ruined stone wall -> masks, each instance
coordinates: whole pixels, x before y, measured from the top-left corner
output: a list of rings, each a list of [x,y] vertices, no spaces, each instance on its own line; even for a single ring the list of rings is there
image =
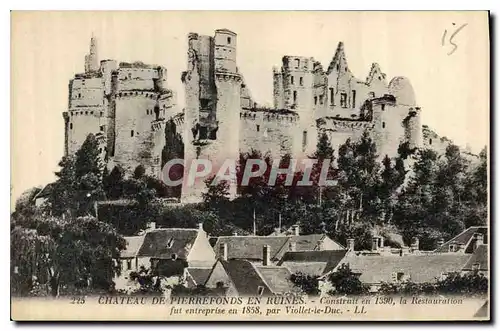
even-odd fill
[[[294,56],[285,56],[283,59],[282,73],[283,89],[283,104],[285,109],[290,109],[300,113],[305,112],[312,112],[312,101],[313,83],[314,77],[313,73],[314,59],[310,58]],[[280,91],[275,91],[276,96],[280,94]]]
[[[114,161],[125,169],[131,172],[140,164],[147,168],[151,168],[151,164],[161,160],[154,160],[152,152],[154,148],[151,124],[155,119],[154,111],[157,101],[157,94],[152,92],[137,91],[131,92],[119,92],[116,99],[116,127],[115,132],[116,136]]]
[[[408,131],[405,125],[405,118],[407,118],[409,111],[408,107],[394,104],[382,103],[384,104],[377,104],[373,106],[373,122],[374,126],[373,131],[373,137],[377,147],[377,154],[381,159],[387,155],[390,157],[396,157],[398,154],[398,148],[401,143],[406,141],[408,137]]]
[[[126,68],[120,67],[118,70],[118,79],[119,83],[118,87],[118,91],[137,90],[152,91],[156,90],[155,89],[154,79],[158,79],[158,70],[151,68]]]
[[[334,150],[335,155],[338,155],[339,146],[345,143],[347,139],[351,139],[351,141],[355,141],[359,140],[365,131],[372,132],[375,124],[371,121],[363,121],[355,120],[357,121],[341,120],[330,117],[326,117],[318,120],[318,134],[323,134],[323,132],[327,134],[330,140],[332,147]]]
[[[273,104],[275,109],[283,109],[284,107],[284,97],[283,76],[281,70],[275,67],[273,70]]]
[[[100,77],[83,76],[74,78],[71,83],[70,100],[70,109],[74,109],[80,107],[95,107],[103,105],[104,91],[104,86],[102,78]]]
[[[282,157],[286,154],[292,154],[294,134],[296,134],[296,129],[299,116],[293,113],[283,114],[267,111],[248,111],[241,113],[240,124],[240,151],[244,153],[249,152],[253,149],[260,151],[263,155],[268,152],[275,159]]]

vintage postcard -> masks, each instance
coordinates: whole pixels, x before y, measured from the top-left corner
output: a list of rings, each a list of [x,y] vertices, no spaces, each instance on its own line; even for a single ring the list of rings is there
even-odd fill
[[[244,11],[95,11],[11,12],[12,155],[11,240],[11,318],[16,321],[72,320],[83,321],[486,321],[490,319],[489,141],[490,87],[489,13],[485,11],[398,12]]]

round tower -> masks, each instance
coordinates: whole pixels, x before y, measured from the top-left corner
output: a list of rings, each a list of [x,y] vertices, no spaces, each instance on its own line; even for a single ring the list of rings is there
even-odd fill
[[[217,92],[216,117],[218,125],[216,141],[218,146],[213,152],[217,155],[212,160],[216,161],[215,167],[219,167],[229,161],[237,162],[239,158],[239,135],[241,104],[241,84],[242,80],[237,71],[236,62],[236,49],[237,39],[235,33],[226,29],[220,29],[215,31],[214,46],[215,84]],[[230,183],[230,195],[234,197],[236,194],[236,183]]]
[[[214,44],[214,52],[215,72],[222,72],[237,73],[236,62],[236,53],[237,37],[236,33],[226,29],[219,29],[215,31]]]

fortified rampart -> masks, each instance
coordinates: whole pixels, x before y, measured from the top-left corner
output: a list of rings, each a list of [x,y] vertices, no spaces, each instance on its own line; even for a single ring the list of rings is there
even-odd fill
[[[319,136],[326,132],[335,151],[348,139],[357,140],[367,131],[374,140],[380,157],[397,155],[399,144],[407,142],[410,148],[427,147],[444,150],[449,143],[426,128],[422,129],[421,110],[416,101],[413,89],[407,77],[396,77],[389,81],[377,63],[373,63],[365,80],[356,78],[350,70],[342,41],[338,44],[335,54],[326,69],[311,57],[287,55],[283,57],[281,67],[272,68],[274,109],[261,107],[252,99],[251,91],[237,65],[237,34],[227,29],[218,29],[212,37],[191,32],[188,36],[187,67],[181,77],[185,90],[185,107],[181,113],[177,107],[175,93],[167,87],[167,69],[160,66],[148,65],[141,62],[128,63],[105,60],[98,62],[97,41],[92,37],[89,54],[85,55],[85,72],[77,75],[70,81],[68,111],[64,113],[66,127],[65,138],[65,154],[75,153],[90,132],[97,135],[103,158],[109,167],[118,164],[130,171],[142,164],[148,173],[160,177],[161,168],[169,151],[179,156],[179,147],[165,146],[172,143],[170,129],[181,135],[185,165],[185,180],[191,160],[202,158],[210,159],[215,166],[220,166],[227,160],[239,160],[239,152],[250,152],[253,148],[264,154],[268,152],[275,159],[287,154],[296,159],[314,154]],[[199,201],[206,185],[201,182],[190,188],[183,186],[181,198],[185,201]],[[235,183],[230,184],[231,195],[236,195]]]

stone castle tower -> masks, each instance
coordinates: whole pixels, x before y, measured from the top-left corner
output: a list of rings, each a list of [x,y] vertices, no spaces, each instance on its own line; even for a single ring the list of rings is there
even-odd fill
[[[139,165],[144,166],[148,174],[161,177],[161,160],[162,150],[165,144],[165,122],[178,113],[174,93],[167,86],[167,70],[161,66],[147,65],[141,62],[127,63],[118,63],[114,60],[103,60],[99,62],[97,38],[91,37],[89,53],[85,57],[84,73],[76,74],[69,84],[69,94],[68,111],[63,113],[65,124],[65,155],[72,154],[78,150],[90,133],[94,134],[98,141],[102,159],[109,169],[118,164],[130,173]]]
[[[184,176],[181,196],[182,202],[198,202],[207,186],[201,179],[191,184],[189,175],[194,173],[192,161],[210,160],[213,176],[221,166],[233,171],[240,154],[254,149],[271,155],[275,161],[286,154],[298,160],[314,153],[320,135],[327,134],[335,151],[348,139],[358,140],[366,130],[375,141],[379,157],[396,156],[400,144],[406,142],[413,148],[422,146],[421,108],[417,105],[413,89],[407,77],[395,77],[389,82],[377,63],[373,63],[366,79],[357,79],[350,70],[343,43],[339,43],[327,70],[312,57],[284,55],[281,68],[273,67],[274,108],[261,107],[253,101],[250,90],[237,66],[237,34],[227,29],[217,29],[212,37],[191,32],[188,36],[187,70],[180,76],[185,88],[185,108],[181,112],[177,106],[174,92],[167,86],[167,71],[164,67],[145,64],[141,62],[128,63],[105,60],[99,62],[97,38],[91,37],[89,53],[85,57],[85,71],[75,75],[69,84],[68,111],[63,113],[65,121],[65,154],[71,154],[77,151],[89,133],[94,133],[98,140],[102,158],[109,169],[118,164],[131,173],[138,165],[144,166],[148,174],[162,178],[162,167],[168,160],[164,160],[168,129],[181,133],[184,146]],[[437,144],[437,137],[426,138],[426,145]],[[233,198],[236,194],[236,183],[230,183],[230,193]],[[174,127],[165,124],[173,119]]]
[[[200,192],[204,190],[205,185],[201,180],[191,185],[187,184],[188,173],[192,173],[191,162],[195,159],[209,159],[215,170],[226,162],[234,162],[239,159],[239,126],[240,122],[242,78],[238,71],[236,64],[237,36],[234,32],[226,29],[215,30],[215,36],[207,36],[190,33],[188,37],[188,68],[182,75],[182,80],[185,86],[185,103],[184,120],[186,126],[184,132],[184,153],[185,165],[184,186],[182,192],[182,201],[195,201],[199,199]],[[230,193],[233,197],[236,193],[236,183],[230,183]]]

